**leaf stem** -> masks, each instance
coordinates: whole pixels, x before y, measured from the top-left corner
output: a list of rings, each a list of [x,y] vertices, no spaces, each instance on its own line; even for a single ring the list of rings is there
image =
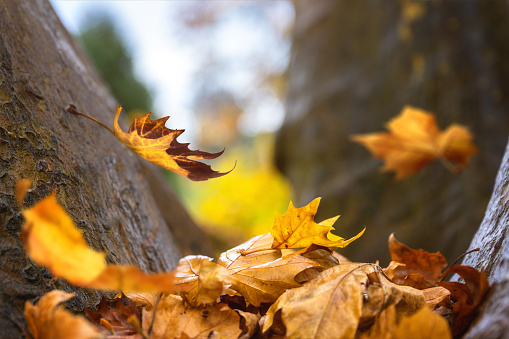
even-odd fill
[[[476,248],[466,252],[460,256],[450,265],[442,271],[441,276],[439,281],[443,280],[447,275],[449,269],[454,266],[462,259],[467,255],[474,252],[479,251],[480,251],[480,248]]]
[[[115,135],[114,131],[110,128],[100,121],[86,114],[79,112],[74,105],[70,105],[66,108],[66,112],[76,115],[80,115],[85,117],[97,123],[107,129],[108,131],[114,135]]]
[[[157,308],[162,296],[162,292],[158,293],[154,307],[153,313],[150,325],[148,329],[148,335],[150,336],[152,331],[155,319],[156,313]]]

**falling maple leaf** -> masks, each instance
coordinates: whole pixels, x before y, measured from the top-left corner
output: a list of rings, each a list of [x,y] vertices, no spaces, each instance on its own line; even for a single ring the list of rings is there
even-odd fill
[[[92,117],[78,111],[72,105],[67,108],[67,112],[84,116],[98,123],[110,131],[121,142],[143,158],[159,166],[195,181],[201,181],[222,176],[230,172],[222,173],[212,170],[211,166],[198,161],[188,159],[215,159],[225,152],[210,153],[197,150],[190,150],[188,147],[189,143],[180,143],[176,140],[185,130],[175,130],[166,128],[165,124],[169,117],[166,117],[155,120],[150,119],[151,111],[140,118],[135,118],[127,133],[120,128],[118,122],[122,109],[121,105],[117,106],[114,119],[114,129],[112,130],[103,123]]]
[[[83,317],[73,315],[58,305],[72,298],[75,294],[57,290],[53,290],[42,296],[35,306],[28,301],[25,304],[24,316],[30,333],[34,339],[66,338],[85,339],[99,338],[103,336]]]
[[[435,159],[442,159],[445,164],[453,163],[457,165],[452,171],[457,171],[462,167],[467,166],[471,156],[477,152],[477,148],[472,142],[472,136],[465,127],[454,124],[444,131],[440,131],[433,114],[411,106],[405,106],[400,115],[394,118],[386,125],[390,133],[376,133],[357,135],[352,136],[352,140],[362,144],[369,149],[374,156],[382,159],[386,162],[381,171],[395,171],[397,180],[417,172],[423,167]]]
[[[175,291],[180,289],[174,283],[174,272],[168,273],[150,274],[140,271],[137,267],[129,266],[105,265],[105,255],[90,248],[84,239],[82,233],[74,224],[71,218],[59,204],[56,199],[56,192],[53,193],[32,207],[21,212],[26,220],[22,228],[21,237],[30,258],[39,265],[46,267],[56,276],[65,279],[75,285],[92,288],[110,290],[155,292],[166,291]],[[22,199],[24,193],[20,188],[19,193]]]
[[[323,221],[318,224],[313,221],[316,214],[321,198],[316,198],[306,206],[299,208],[295,208],[291,201],[285,215],[281,215],[275,212],[275,220],[274,225],[270,232],[274,236],[273,248],[303,248],[311,246],[313,244],[328,247],[338,247],[343,248],[353,241],[359,238],[364,233],[365,229],[355,236],[347,240],[331,233],[334,229],[333,225],[339,216],[334,217]]]

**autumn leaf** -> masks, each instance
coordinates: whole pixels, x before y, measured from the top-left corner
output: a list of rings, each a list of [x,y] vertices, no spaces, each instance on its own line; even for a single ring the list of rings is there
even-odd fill
[[[368,324],[374,320],[382,310],[392,304],[396,305],[397,318],[413,313],[426,304],[422,292],[406,286],[398,286],[392,283],[381,274],[376,276],[377,282],[371,281],[370,274],[381,270],[376,266],[371,264],[354,263],[350,264],[338,265],[324,271],[316,278],[306,283],[301,287],[288,290],[273,304],[267,313],[262,331],[266,332],[281,321],[286,330],[286,338],[321,338],[330,337],[333,332],[335,338],[354,338],[360,323]],[[363,303],[374,304],[365,306]]]
[[[334,229],[333,225],[339,216],[334,217],[323,221],[318,224],[313,221],[316,214],[321,198],[316,198],[306,206],[299,208],[295,208],[291,201],[285,215],[281,215],[275,212],[275,220],[274,225],[270,232],[275,239],[271,247],[280,249],[289,248],[306,248],[313,244],[328,247],[338,247],[342,248],[358,238],[364,233],[365,229],[355,236],[347,240],[331,233]]]
[[[455,281],[451,282],[438,282],[439,285],[449,290],[451,294],[451,298],[454,303],[452,314],[449,319],[451,324],[452,332],[454,336],[461,334],[467,329],[489,290],[489,282],[484,270],[479,271],[473,267],[462,265],[452,266],[445,272],[443,276],[453,273],[460,275],[463,279],[464,283]]]
[[[183,285],[186,291],[181,293],[181,295],[185,301],[194,307],[206,304],[214,303],[220,296],[223,291],[224,287],[229,286],[230,277],[228,271],[223,267],[213,263],[211,258],[199,255],[187,256],[181,259],[175,271],[175,286]]]
[[[132,322],[132,318],[134,318],[136,323],[141,323],[141,312],[136,304],[132,300],[122,293],[120,296],[113,299],[102,298],[97,311],[85,310],[85,313],[90,322],[91,322],[102,332],[109,335],[126,336],[136,335],[137,331]]]
[[[220,255],[218,264],[226,268],[233,278],[231,288],[239,293],[245,298],[246,302],[258,307],[263,303],[273,303],[286,289],[301,286],[295,279],[298,274],[310,268],[320,268],[322,264],[318,261],[303,256],[299,253],[294,253],[282,256],[280,250],[271,249],[271,245],[273,241],[273,236],[269,233],[264,235],[253,238],[246,242]]]
[[[29,331],[34,339],[70,338],[83,339],[100,338],[102,336],[85,318],[73,315],[58,305],[72,298],[74,294],[58,290],[54,290],[42,296],[35,306],[28,301],[25,304],[24,314]]]
[[[175,291],[179,289],[174,283],[174,273],[147,274],[132,266],[105,265],[105,254],[95,251],[89,247],[83,237],[82,233],[74,224],[71,218],[59,204],[56,199],[56,191],[52,194],[32,207],[21,212],[26,220],[22,228],[21,236],[27,252],[32,260],[38,264],[47,268],[56,276],[65,279],[75,285],[96,289],[151,292],[170,291]]]
[[[159,166],[195,181],[201,181],[222,176],[230,172],[220,173],[216,171],[212,170],[211,166],[198,161],[188,159],[214,159],[220,156],[224,152],[210,153],[197,150],[190,150],[188,147],[189,143],[180,143],[176,140],[185,130],[175,130],[166,128],[165,124],[169,117],[153,120],[150,119],[150,112],[139,118],[135,118],[127,133],[120,128],[118,121],[123,107],[118,105],[115,112],[114,123],[114,129],[112,130],[108,127],[96,119],[92,117],[77,111],[74,106],[69,106],[66,112],[84,116],[98,123],[110,131],[121,142],[143,158]]]
[[[240,317],[238,313],[223,304],[213,304],[207,305],[197,308],[189,308],[180,296],[172,295],[167,295],[161,299],[156,312],[143,311],[142,318],[143,318],[142,327],[145,332],[148,332],[153,316],[155,317],[153,326],[152,337],[161,339],[200,338],[206,339],[215,332],[225,338],[237,338],[243,332],[240,328]]]
[[[389,238],[389,249],[392,261],[387,269],[384,270],[387,276],[397,283],[404,285],[411,286],[415,288],[422,289],[434,286],[437,281],[441,280],[442,272],[447,265],[447,261],[443,255],[439,252],[431,253],[421,249],[417,250],[412,249],[397,240],[392,233]]]
[[[465,127],[454,124],[444,131],[440,132],[434,114],[406,105],[400,115],[392,119],[387,125],[388,133],[376,133],[357,135],[352,136],[352,140],[362,144],[376,157],[384,160],[385,164],[381,171],[395,171],[397,180],[417,172],[427,164],[436,159],[442,159],[445,164],[457,164],[453,171],[457,171],[462,167],[467,166],[471,156],[477,152],[477,148],[472,142],[472,136]]]

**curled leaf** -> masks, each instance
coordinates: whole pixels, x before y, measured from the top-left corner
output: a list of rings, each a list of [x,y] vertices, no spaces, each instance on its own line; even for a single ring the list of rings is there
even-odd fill
[[[397,240],[392,233],[389,238],[389,249],[392,261],[385,272],[396,283],[422,289],[434,286],[436,282],[440,280],[442,270],[447,266],[447,261],[443,255],[439,252],[431,253],[421,249],[417,250],[412,249]]]
[[[477,152],[477,148],[472,142],[472,136],[465,127],[456,124],[452,125],[442,133],[439,129],[433,114],[417,108],[406,106],[401,113],[386,125],[390,133],[377,133],[354,135],[351,140],[361,143],[376,157],[383,159],[385,163],[382,171],[395,171],[398,180],[416,172],[432,161],[439,158],[462,167],[467,166],[471,156]],[[457,166],[454,171],[460,170]]]
[[[291,201],[285,215],[279,215],[276,211],[274,225],[270,232],[275,239],[271,247],[280,249],[289,248],[306,248],[313,244],[328,247],[338,247],[343,248],[353,241],[357,239],[363,234],[365,229],[355,236],[347,240],[331,233],[334,229],[333,225],[339,216],[334,217],[323,221],[318,224],[313,221],[316,214],[321,198],[316,198],[306,206],[299,208],[295,208]]]
[[[479,271],[473,267],[462,265],[456,265],[449,268],[444,274],[444,276],[451,273],[455,273],[459,275],[464,279],[465,283],[457,282],[438,282],[439,285],[449,290],[454,304],[450,320],[453,336],[459,335],[467,329],[489,290],[489,282],[484,270]]]

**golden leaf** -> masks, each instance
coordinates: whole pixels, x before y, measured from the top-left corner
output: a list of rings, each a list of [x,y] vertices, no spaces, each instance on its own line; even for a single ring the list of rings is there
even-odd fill
[[[28,301],[25,304],[24,314],[27,324],[28,330],[34,339],[72,338],[79,339],[84,339],[99,338],[103,337],[84,317],[76,316],[57,305],[72,298],[74,294],[58,290],[54,290],[44,295],[35,306]]]
[[[398,180],[418,171],[433,160],[440,158],[446,163],[453,163],[461,167],[467,166],[471,156],[477,152],[477,148],[472,142],[472,136],[465,127],[455,124],[450,126],[447,130],[440,132],[433,114],[417,108],[405,106],[400,115],[394,118],[386,125],[390,133],[376,133],[357,135],[352,136],[352,140],[361,143],[376,157],[383,159],[385,163],[382,171],[395,171]],[[455,167],[453,171],[458,171],[460,167]]]
[[[147,274],[132,266],[124,266],[106,265],[104,260],[105,254],[92,250],[86,243],[80,230],[76,228],[71,218],[57,202],[55,192],[30,208],[22,211],[25,221],[22,229],[21,236],[28,254],[34,262],[49,269],[56,276],[65,279],[75,285],[91,288],[112,290],[155,292],[166,291],[175,291],[180,289],[173,284],[174,273]]]
[[[212,304],[197,308],[189,308],[180,296],[172,295],[167,295],[160,300],[155,317],[153,326],[152,337],[161,339],[200,338],[206,339],[215,332],[219,335],[225,338],[237,338],[243,332],[240,328],[240,317],[238,313],[223,304]],[[143,319],[142,328],[146,333],[150,325],[155,312],[151,312],[143,310],[142,319]]]
[[[321,198],[316,198],[306,206],[299,208],[295,208],[291,201],[285,215],[279,215],[276,211],[274,225],[270,232],[274,238],[272,247],[280,249],[287,248],[303,248],[311,246],[313,244],[328,247],[344,247],[361,236],[364,233],[365,229],[355,236],[347,240],[331,233],[334,228],[332,226],[339,216],[334,217],[323,221],[318,224],[313,221],[316,214]]]

